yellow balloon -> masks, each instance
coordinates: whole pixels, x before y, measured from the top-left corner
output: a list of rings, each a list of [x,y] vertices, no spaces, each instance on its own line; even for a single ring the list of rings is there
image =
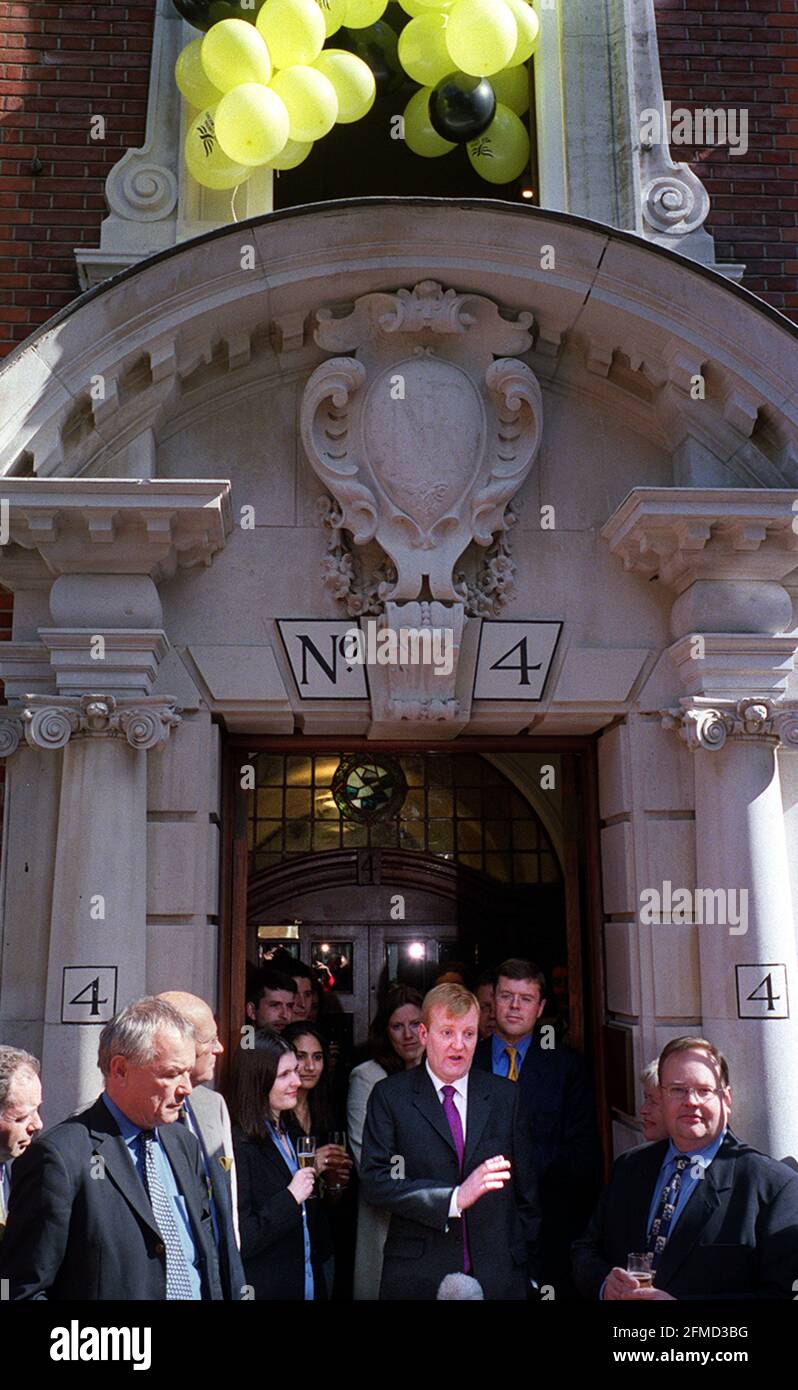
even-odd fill
[[[530,89],[529,72],[526,66],[516,66],[504,70],[492,76],[490,81],[495,93],[497,102],[507,107],[520,117],[528,110],[530,103]]]
[[[532,54],[537,46],[540,27],[538,17],[531,5],[525,0],[504,0],[505,4],[509,7],[516,21],[518,38],[515,49],[510,60],[510,66],[515,66],[526,62]]]
[[[299,64],[311,64],[321,52],[326,36],[326,29],[323,15],[315,0],[266,0],[256,18],[256,28],[266,43],[274,67],[280,69]]]
[[[369,66],[361,59],[347,50],[325,49],[316,60],[314,67],[330,80],[338,100],[338,123],[347,124],[359,120],[371,109],[376,97],[376,84],[374,74]]]
[[[446,11],[450,9],[456,0],[424,0],[423,4],[420,0],[399,0],[400,7],[413,18],[435,11]]]
[[[175,79],[179,90],[189,104],[197,109],[203,109],[216,106],[222,94],[207,78],[201,60],[202,39],[198,38],[189,43],[178,56],[175,67]]]
[[[309,66],[297,65],[277,72],[270,87],[284,102],[289,118],[289,136],[293,141],[308,142],[321,138],[332,129],[338,114],[338,101],[334,87],[324,74]]]
[[[217,23],[209,29],[201,43],[202,65],[209,80],[222,92],[228,92],[240,84],[260,83],[266,85],[271,80],[272,66],[268,49],[262,37],[254,26],[243,20],[229,19]]]
[[[284,104],[274,91],[260,84],[245,82],[223,97],[217,108],[215,117],[216,135],[223,150],[232,159],[250,167],[266,164],[281,152],[289,137],[289,116]]]
[[[448,153],[455,149],[456,145],[443,139],[433,128],[429,119],[428,105],[431,88],[423,87],[410,98],[404,111],[404,138],[408,147],[413,153],[426,158],[438,157]]]
[[[507,184],[518,178],[527,166],[530,154],[530,144],[528,132],[519,117],[504,105],[497,104],[495,117],[484,133],[467,144],[468,157],[473,167],[482,178],[493,184]]]
[[[295,168],[306,159],[313,147],[312,142],[297,142],[289,139],[280,154],[269,162],[269,167],[279,171],[285,171]]]
[[[503,0],[457,0],[448,17],[446,40],[454,68],[472,75],[490,76],[510,64],[518,39],[517,26],[512,12]]]
[[[343,25],[347,6],[347,0],[315,0],[319,7],[325,22],[326,34],[328,38]]]
[[[347,0],[344,23],[346,27],[357,29],[367,27],[373,24],[382,17],[387,7],[388,0]]]
[[[184,150],[187,168],[198,183],[207,188],[219,190],[234,188],[248,179],[252,172],[252,168],[230,160],[221,148],[215,133],[214,111],[207,108],[202,110],[192,123],[187,133]]]
[[[410,21],[403,29],[399,37],[398,54],[401,65],[411,78],[423,86],[434,86],[453,69],[452,59],[446,43],[447,15],[429,12]]]

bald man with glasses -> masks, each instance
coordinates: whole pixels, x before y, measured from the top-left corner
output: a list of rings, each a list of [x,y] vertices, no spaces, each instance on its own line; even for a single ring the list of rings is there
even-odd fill
[[[659,1084],[667,1139],[625,1152],[616,1162],[587,1231],[573,1246],[574,1281],[583,1298],[613,1301],[651,1301],[697,1299],[793,1299],[798,1277],[798,1173],[738,1140],[729,1127],[732,1099],[727,1061],[710,1041],[684,1036],[668,1043],[659,1059]],[[652,1283],[626,1268],[631,1255],[649,1255]]]

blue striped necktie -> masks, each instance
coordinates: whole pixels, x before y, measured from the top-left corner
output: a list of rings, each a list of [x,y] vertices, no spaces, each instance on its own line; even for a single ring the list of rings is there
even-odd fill
[[[192,1300],[193,1294],[185,1253],[179,1237],[173,1205],[161,1181],[155,1158],[156,1135],[154,1130],[141,1130],[145,1165],[145,1182],[156,1222],[165,1246],[167,1270],[167,1300]]]

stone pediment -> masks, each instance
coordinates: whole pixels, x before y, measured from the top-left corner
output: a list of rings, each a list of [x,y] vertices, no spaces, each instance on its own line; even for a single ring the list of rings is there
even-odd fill
[[[412,290],[364,295],[347,314],[324,309],[317,315],[316,340],[322,348],[355,355],[331,357],[313,372],[304,393],[301,410],[302,438],[311,466],[339,505],[340,527],[350,532],[357,547],[376,540],[392,564],[396,581],[384,585],[384,598],[401,603],[421,598],[426,584],[433,599],[454,604],[466,597],[453,568],[471,541],[487,548],[506,526],[505,510],[533,467],[542,435],[542,396],[536,377],[525,363],[507,354],[529,350],[531,315],[522,313],[514,323],[501,317],[496,304],[480,295],[461,294],[426,280]]]

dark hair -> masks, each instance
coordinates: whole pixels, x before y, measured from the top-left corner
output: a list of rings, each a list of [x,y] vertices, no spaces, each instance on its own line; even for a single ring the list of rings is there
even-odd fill
[[[470,989],[470,972],[468,967],[463,961],[451,959],[440,962],[434,976],[433,986],[439,982],[443,976],[450,974],[455,974],[460,976],[463,987]]]
[[[391,1017],[399,1009],[409,1004],[416,1006],[420,1011],[423,1001],[422,995],[415,989],[405,984],[395,982],[388,990],[372,1022],[369,1032],[369,1044],[372,1058],[380,1064],[389,1076],[404,1069],[404,1064],[393,1048],[388,1029]]]
[[[295,982],[292,977],[268,964],[262,968],[253,976],[248,988],[246,1003],[251,1003],[256,1009],[266,991],[281,991],[296,994],[297,990]]]
[[[232,1120],[251,1140],[262,1141],[266,1138],[265,1127],[271,1120],[269,1096],[275,1081],[281,1056],[294,1050],[279,1033],[267,1028],[255,1030],[251,1040],[245,1035],[236,1051],[233,1061],[231,1081],[227,1098]]]
[[[482,986],[490,986],[495,988],[498,976],[496,970],[484,970],[478,977],[475,986],[475,991]]]
[[[545,975],[538,965],[531,961],[518,958],[510,958],[497,967],[496,974],[496,983],[500,976],[515,981],[532,981],[539,986],[542,1001],[547,995]]]
[[[314,977],[311,967],[299,959],[294,959],[290,966],[286,966],[286,972],[294,979],[300,978],[312,980]]]
[[[318,1027],[309,1021],[297,1020],[286,1027],[281,1036],[296,1052],[296,1044],[299,1038],[307,1035],[317,1040],[323,1055],[323,1069],[317,1085],[308,1094],[308,1104],[312,1132],[321,1143],[324,1137],[336,1127],[331,1090],[331,1075],[329,1063],[329,1044],[323,1033],[319,1031]]]

